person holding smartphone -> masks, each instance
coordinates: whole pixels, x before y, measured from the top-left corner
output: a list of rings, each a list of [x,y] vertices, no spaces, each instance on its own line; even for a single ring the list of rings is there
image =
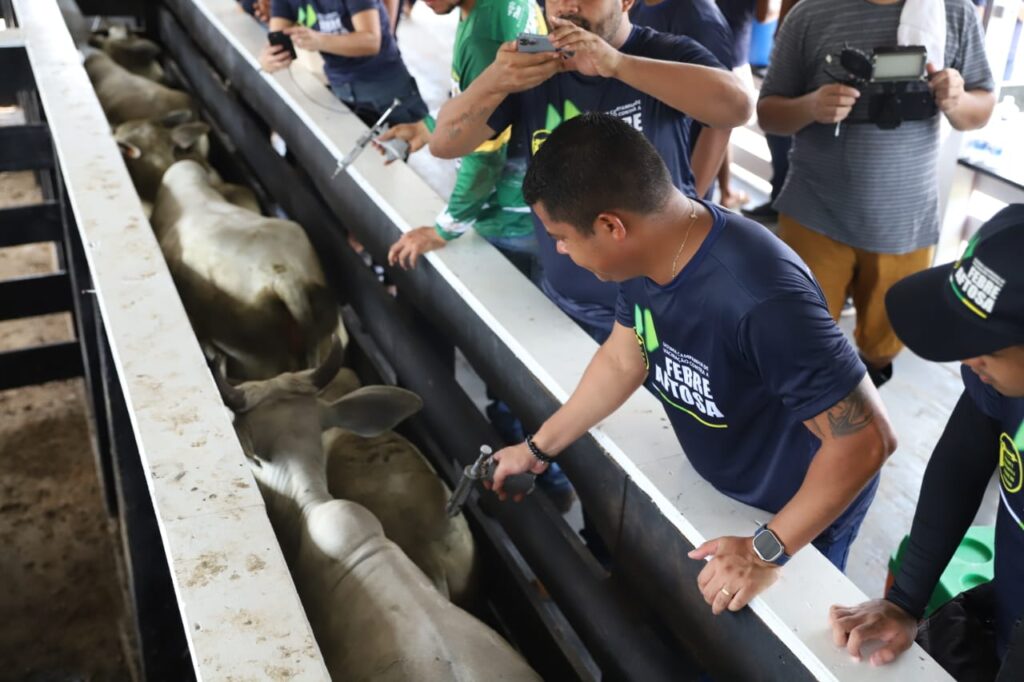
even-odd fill
[[[411,270],[424,253],[442,248],[471,229],[475,230],[502,253],[527,277],[539,277],[536,261],[537,244],[529,210],[522,198],[521,188],[526,162],[522,153],[510,153],[512,130],[510,125],[482,143],[460,160],[455,185],[445,207],[432,226],[422,226],[405,233],[390,247],[388,260],[391,265]],[[537,34],[547,32],[543,15],[533,0],[424,0],[436,14],[445,15],[458,9],[459,15],[452,55],[452,97],[458,96],[491,64],[502,44],[515,39],[521,33]],[[384,141],[395,138],[407,141],[413,152],[428,144],[434,125],[433,119],[429,118],[419,123],[394,126],[377,139]]]
[[[324,70],[333,93],[370,125],[398,98],[401,102],[388,119],[396,124],[420,121],[427,113],[427,108],[420,95],[417,85],[404,64],[390,28],[390,21],[386,10],[379,0],[271,0],[269,31],[282,31],[289,36],[295,48],[320,52],[324,59]],[[274,72],[291,66],[292,58],[286,46],[267,44],[260,56],[260,63],[263,71]]]
[[[695,191],[690,159],[690,123],[695,119],[711,127],[728,128],[744,124],[753,108],[743,84],[695,40],[633,25],[628,15],[633,0],[548,0],[545,7],[552,45],[564,51],[521,53],[514,41],[502,45],[495,59],[463,93],[445,103],[438,116],[437,128],[430,141],[431,152],[442,158],[462,157],[511,124],[514,134],[522,137],[532,158],[558,126],[584,112],[597,111],[611,114],[631,125],[649,139],[667,164],[675,186],[692,196]],[[613,283],[603,282],[556,251],[555,244],[533,213],[542,270],[541,287],[548,297],[599,342],[605,340],[613,327],[617,289]]]

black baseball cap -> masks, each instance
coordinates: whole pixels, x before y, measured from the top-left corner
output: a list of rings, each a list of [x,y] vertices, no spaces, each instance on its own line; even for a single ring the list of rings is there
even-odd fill
[[[1024,343],[1024,204],[1012,204],[999,212],[983,225],[969,242],[963,256],[954,263],[934,267],[907,277],[893,286],[886,295],[886,306],[891,323],[899,338],[915,353],[928,360],[944,362],[967,359]]]

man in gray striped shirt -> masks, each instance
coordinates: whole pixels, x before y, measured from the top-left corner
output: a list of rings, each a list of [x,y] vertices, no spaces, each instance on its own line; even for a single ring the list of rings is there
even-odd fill
[[[758,112],[761,127],[770,134],[795,135],[788,177],[775,205],[780,214],[779,234],[807,263],[819,281],[833,317],[837,319],[848,294],[852,296],[857,310],[856,341],[873,379],[879,385],[891,375],[891,362],[902,347],[887,318],[883,295],[897,280],[929,266],[939,232],[937,161],[940,123],[938,114],[926,120],[908,121],[886,131],[871,123],[842,123],[846,118],[861,119],[866,100],[857,89],[837,83],[825,71],[827,55],[836,55],[847,45],[868,53],[879,47],[895,47],[904,0],[802,0],[787,17],[776,38],[771,64],[761,89]],[[945,64],[929,64],[929,85],[940,110],[956,130],[969,130],[984,127],[994,107],[994,84],[985,55],[981,26],[970,0],[934,0],[946,13]]]

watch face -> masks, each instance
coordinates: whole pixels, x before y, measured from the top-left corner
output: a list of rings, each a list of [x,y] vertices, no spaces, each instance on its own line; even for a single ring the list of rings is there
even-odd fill
[[[778,558],[783,552],[783,548],[780,542],[770,530],[766,529],[754,536],[753,545],[755,550],[761,559],[767,562],[772,562]]]

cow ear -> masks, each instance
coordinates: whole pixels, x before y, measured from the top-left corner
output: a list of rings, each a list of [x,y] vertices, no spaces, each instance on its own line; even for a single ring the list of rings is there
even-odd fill
[[[391,429],[422,408],[422,401],[418,395],[408,390],[387,386],[367,386],[359,389],[330,404],[320,403],[321,426],[325,430],[332,427],[342,428],[364,437],[374,437]]]
[[[193,121],[193,110],[187,109],[174,109],[156,120],[160,125],[166,128],[172,128]]]
[[[209,132],[210,128],[206,123],[200,122],[192,122],[183,124],[175,127],[171,132],[171,139],[177,149],[184,151],[188,150],[198,141]]]
[[[160,47],[155,43],[147,39],[133,36],[124,41],[120,47],[125,53],[142,60],[148,61],[155,60],[161,53]]]
[[[124,141],[118,141],[117,143],[121,151],[123,158],[130,160],[136,160],[142,157],[143,152],[138,146]]]

